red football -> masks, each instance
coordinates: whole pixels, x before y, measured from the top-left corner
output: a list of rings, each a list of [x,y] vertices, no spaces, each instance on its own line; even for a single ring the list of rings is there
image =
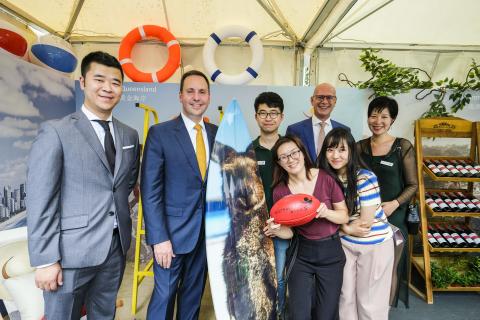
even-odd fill
[[[308,223],[315,217],[317,213],[316,211],[321,204],[319,200],[311,195],[305,194],[293,194],[284,197],[275,203],[271,209],[270,214],[274,219],[274,223],[290,226],[299,226]]]

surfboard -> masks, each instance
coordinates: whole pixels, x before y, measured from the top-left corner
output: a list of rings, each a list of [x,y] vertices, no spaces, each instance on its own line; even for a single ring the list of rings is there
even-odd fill
[[[205,226],[207,255],[209,278],[216,318],[220,320],[227,319],[276,319],[276,281],[273,243],[270,238],[264,235],[263,231],[268,215],[262,183],[259,175],[251,138],[237,100],[232,100],[225,112],[217,133],[209,164],[206,197],[206,213]]]

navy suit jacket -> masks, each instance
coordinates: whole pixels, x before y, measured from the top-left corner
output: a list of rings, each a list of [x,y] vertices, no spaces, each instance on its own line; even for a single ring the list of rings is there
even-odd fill
[[[172,120],[152,126],[148,133],[142,162],[141,179],[141,192],[147,244],[152,245],[171,240],[174,254],[183,254],[191,252],[195,247],[202,231],[205,202],[206,182],[202,181],[201,175],[193,145],[181,116]],[[213,144],[217,129],[213,124],[205,123],[210,152],[213,148]]]
[[[309,118],[293,124],[287,127],[286,135],[295,135],[300,139],[307,149],[310,157],[313,163],[315,163],[317,157],[315,149],[315,143],[312,123],[312,119]],[[350,128],[336,121],[330,119],[333,128],[341,127],[350,130]]]

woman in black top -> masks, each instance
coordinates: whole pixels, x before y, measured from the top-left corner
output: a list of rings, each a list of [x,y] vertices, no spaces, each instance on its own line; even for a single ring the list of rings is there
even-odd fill
[[[357,143],[362,159],[378,177],[381,192],[382,206],[389,222],[401,229],[406,239],[408,235],[407,226],[407,211],[410,200],[414,195],[418,186],[415,157],[414,149],[411,143],[406,139],[392,136],[388,131],[398,115],[398,104],[394,99],[387,97],[377,97],[370,102],[368,109],[368,125],[372,136]],[[408,307],[408,285],[407,281],[408,251],[406,246],[397,271],[400,284],[396,287],[400,289],[393,303],[395,307],[398,303],[398,299],[402,300]]]

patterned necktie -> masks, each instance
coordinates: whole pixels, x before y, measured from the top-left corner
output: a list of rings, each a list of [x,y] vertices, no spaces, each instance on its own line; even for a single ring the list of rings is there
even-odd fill
[[[197,132],[196,137],[196,155],[202,178],[202,180],[205,180],[206,170],[206,152],[202,131],[202,126],[198,124],[196,124],[194,128]]]
[[[318,133],[317,148],[317,157],[320,152],[325,138],[325,130],[326,122],[322,121],[318,124],[320,125],[319,135]]]
[[[104,147],[106,155],[112,174],[114,173],[115,165],[115,157],[116,151],[112,135],[110,131],[109,122],[110,121],[102,120],[93,120],[99,123],[103,128],[105,132],[104,143]]]

